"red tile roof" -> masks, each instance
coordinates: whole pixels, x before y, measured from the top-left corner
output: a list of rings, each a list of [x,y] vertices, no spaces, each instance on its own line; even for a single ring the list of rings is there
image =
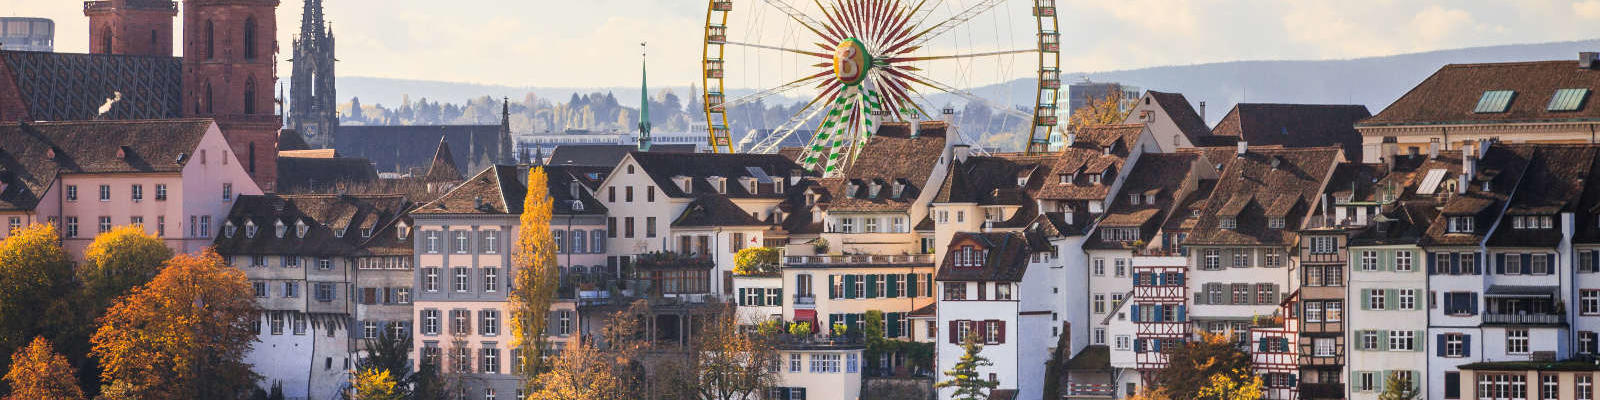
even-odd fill
[[[1548,111],[1547,107],[1556,90],[1566,88],[1589,88],[1588,98],[1592,99],[1600,89],[1600,70],[1579,68],[1575,60],[1466,64],[1445,65],[1376,115],[1360,122],[1359,126],[1410,125],[1419,124],[1456,124],[1588,120],[1600,119],[1600,109],[1587,101],[1577,111]],[[1514,90],[1515,94],[1506,112],[1496,113],[1475,113],[1474,109],[1486,90]]]

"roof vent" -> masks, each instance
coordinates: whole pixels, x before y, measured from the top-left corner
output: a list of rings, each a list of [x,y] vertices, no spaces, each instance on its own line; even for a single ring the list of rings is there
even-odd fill
[[[584,211],[584,203],[580,200],[571,200],[571,209],[574,211]]]
[[[1600,52],[1579,52],[1578,57],[1578,66],[1582,69],[1593,69],[1597,67],[1596,63],[1597,59],[1600,59]]]
[[[116,156],[117,158],[126,160],[128,158],[132,155],[133,151],[131,147],[126,145],[122,145],[124,146],[119,146]]]

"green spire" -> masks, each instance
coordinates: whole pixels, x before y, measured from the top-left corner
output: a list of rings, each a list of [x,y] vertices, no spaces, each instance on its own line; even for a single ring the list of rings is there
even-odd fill
[[[649,102],[647,78],[647,71],[645,47],[646,43],[641,42],[641,97],[639,126],[639,134],[638,149],[641,151],[649,151],[651,146],[650,130],[651,130],[649,107]]]

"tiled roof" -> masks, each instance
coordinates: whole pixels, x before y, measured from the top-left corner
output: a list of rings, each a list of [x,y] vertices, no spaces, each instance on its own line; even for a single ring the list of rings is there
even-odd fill
[[[42,121],[70,121],[95,119],[108,100],[116,99],[102,118],[123,120],[176,118],[181,116],[181,58],[172,57],[0,51],[0,80],[10,80],[17,93],[0,93],[0,98],[16,95],[24,109],[18,110],[0,110],[0,119],[11,121],[23,120]],[[15,115],[19,111],[27,115]]]
[[[998,281],[1017,282],[1021,280],[1026,270],[1031,253],[1049,250],[1044,248],[1033,249],[1024,233],[1018,232],[956,232],[947,246],[952,246],[940,263],[935,279],[941,281]],[[977,268],[956,268],[954,263],[957,252],[955,246],[967,240],[972,240],[980,246],[979,250],[987,250],[986,257]]]
[[[707,227],[730,226],[760,226],[771,225],[752,216],[736,205],[725,196],[717,194],[703,194],[696,197],[671,224],[672,227]]]
[[[214,242],[218,252],[225,255],[242,254],[292,254],[325,256],[354,255],[359,246],[371,238],[362,236],[363,229],[376,233],[395,222],[410,204],[402,195],[240,195],[235,201],[228,217],[224,220],[222,234],[218,235]],[[276,226],[280,222],[286,227],[283,237],[277,237]],[[303,222],[307,229],[303,237],[298,234],[297,225]],[[249,227],[252,223],[258,229],[252,236]]]
[[[1210,129],[1202,118],[1190,104],[1182,93],[1169,93],[1150,90],[1145,93],[1152,98],[1166,113],[1185,136],[1192,142],[1198,138],[1210,135]]]
[[[718,193],[708,178],[719,177],[726,179],[726,196],[734,198],[784,198],[786,194],[775,191],[772,184],[778,182],[788,186],[786,177],[800,174],[800,166],[780,155],[770,154],[687,153],[635,152],[629,153],[639,166],[656,184],[663,194],[676,198],[691,198],[703,193]],[[742,183],[741,178],[757,178],[759,183],[757,193],[750,193],[749,188]],[[684,192],[673,177],[689,177],[692,186],[689,192]]]
[[[1141,155],[1121,187],[1121,193],[1113,198],[1098,226],[1102,228],[1109,227],[1131,227],[1140,228],[1141,240],[1148,242],[1157,232],[1179,199],[1177,197],[1188,193],[1180,190],[1183,185],[1191,180],[1186,179],[1202,156],[1195,152],[1176,153],[1148,153]],[[1125,243],[1101,241],[1099,235],[1091,235],[1084,246],[1088,248],[1122,248]],[[1141,197],[1139,204],[1135,205],[1130,198],[1133,194]],[[1155,196],[1155,203],[1146,202],[1147,196]]]
[[[548,164],[561,166],[565,165],[580,166],[615,167],[623,157],[630,153],[638,150],[638,146],[632,145],[564,145],[556,147],[549,158]],[[649,152],[670,153],[694,153],[697,145],[690,144],[653,144]]]
[[[1075,134],[1074,146],[1091,145],[1087,148],[1104,150],[1110,147],[1110,153],[1124,157],[1128,156],[1133,147],[1137,144],[1139,137],[1145,129],[1144,124],[1121,124],[1117,125],[1103,125],[1078,128]]]
[[[1010,220],[996,223],[992,226],[1016,227],[1031,222],[1036,214],[1037,203],[1032,196],[1051,178],[1050,168],[1055,162],[1056,156],[1052,154],[1040,155],[1026,155],[1015,153],[1006,153],[993,156],[970,156],[964,161],[954,164],[933,200],[936,203],[974,203],[978,205],[1000,205],[1021,207]]]
[[[1371,115],[1364,105],[1328,105],[1240,103],[1227,113],[1212,130],[1213,135],[1238,137],[1252,145],[1281,145],[1289,148],[1338,146],[1343,149],[1347,160],[1361,160],[1361,134],[1354,129],[1355,123]]]
[[[498,165],[481,171],[476,175],[458,184],[444,195],[417,208],[412,214],[521,214],[527,188],[519,178],[519,169],[515,166]]]
[[[458,171],[479,171],[500,162],[500,125],[417,125],[413,126],[339,126],[333,147],[343,156],[367,158],[372,161],[380,172],[388,172],[424,174],[434,161],[437,148],[428,144],[446,141],[450,143],[450,156]]]
[[[1227,164],[1213,190],[1214,194],[1206,204],[1186,243],[1202,245],[1283,245],[1295,243],[1297,239],[1294,235],[1309,207],[1315,203],[1338,160],[1339,149],[1330,147],[1296,149],[1252,149]],[[1218,219],[1229,213],[1237,213],[1237,227],[1229,229],[1220,228]],[[1285,229],[1271,229],[1267,227],[1270,214],[1284,215],[1287,225]]]
[[[1515,229],[1511,219],[1520,216],[1548,216],[1555,218],[1558,213],[1570,212],[1580,216],[1591,215],[1581,204],[1586,192],[1593,192],[1600,189],[1591,188],[1589,183],[1600,177],[1600,168],[1596,168],[1596,163],[1600,161],[1600,145],[1584,144],[1550,145],[1526,144],[1511,144],[1510,147],[1532,147],[1533,156],[1505,211],[1500,224],[1488,241],[1489,246],[1554,247],[1562,241],[1560,222],[1552,229]],[[1576,225],[1592,225],[1593,218],[1579,218]]]
[[[1436,216],[1437,202],[1430,200],[1416,200],[1414,201],[1402,201],[1393,206],[1385,207],[1381,218],[1374,216],[1373,222],[1364,227],[1351,231],[1350,246],[1370,246],[1400,244],[1415,244],[1425,234],[1429,224]]]
[[[369,161],[359,158],[307,157],[296,157],[285,154],[299,152],[281,152],[277,161],[277,193],[290,193],[310,191],[319,191],[328,192],[340,184],[376,182],[379,177]]]
[[[883,212],[907,210],[923,190],[944,151],[946,142],[946,127],[943,122],[930,121],[920,123],[918,137],[912,137],[909,124],[888,122],[881,125],[878,132],[862,146],[855,161],[840,176],[844,179],[824,181],[830,184],[827,188],[833,195],[828,207],[829,212]],[[874,182],[889,185],[899,182],[906,185],[901,196],[871,196],[846,193],[850,182],[858,183],[863,193],[865,186]],[[886,188],[880,193],[890,193]]]
[[[1488,147],[1478,164],[1477,171],[1465,189],[1465,193],[1450,195],[1441,208],[1439,214],[1430,224],[1426,234],[1420,244],[1427,246],[1454,245],[1478,245],[1484,240],[1484,234],[1496,218],[1520,180],[1533,154],[1533,147],[1514,147],[1496,144]],[[1453,216],[1469,216],[1474,218],[1474,233],[1448,233],[1448,219]],[[1490,183],[1490,189],[1485,191],[1481,183],[1487,179]]]
[[[440,140],[426,174],[422,177],[425,182],[450,182],[462,180],[462,173],[455,162],[449,145],[446,137],[441,136]]]
[[[0,194],[0,210],[33,210],[44,192],[61,173],[178,173],[194,157],[191,153],[214,122],[208,119],[170,120],[54,122],[0,124],[0,180],[7,187]]]
[[[1584,100],[1576,111],[1549,111],[1548,106],[1556,90],[1568,88],[1588,89],[1587,100],[1592,100],[1600,88],[1600,70],[1580,68],[1575,60],[1465,64],[1453,64],[1442,67],[1376,115],[1361,122],[1362,126],[1425,124],[1453,124],[1588,120],[1600,119],[1600,109]],[[1475,108],[1485,92],[1492,90],[1515,90],[1506,112],[1490,113],[1475,113]]]
[[[1065,366],[1067,370],[1087,370],[1094,371],[1111,369],[1109,349],[1106,345],[1090,345],[1082,349],[1067,362]]]
[[[1059,156],[1049,171],[1056,176],[1047,178],[1037,195],[1038,199],[1053,200],[1102,200],[1107,196],[1112,182],[1103,179],[1098,183],[1092,183],[1089,176],[1102,174],[1106,171],[1120,169],[1125,161],[1125,156],[1107,153],[1102,149],[1089,142],[1076,142],[1071,146],[1065,147],[1059,152]],[[1067,182],[1062,182],[1061,175],[1067,175]]]

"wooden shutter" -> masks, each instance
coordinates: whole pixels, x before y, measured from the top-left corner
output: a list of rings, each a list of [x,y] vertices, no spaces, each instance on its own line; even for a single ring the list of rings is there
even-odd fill
[[[865,275],[865,298],[877,298],[880,294],[878,292],[876,283],[878,282],[879,275],[875,274]]]
[[[959,344],[959,340],[957,339],[958,329],[958,324],[959,322],[955,320],[951,320],[949,323],[949,343],[954,344]]]
[[[1439,357],[1445,357],[1445,351],[1446,335],[1440,334],[1436,336],[1436,344],[1435,355]]]
[[[1386,330],[1377,330],[1378,342],[1378,346],[1377,350],[1385,351],[1389,350],[1389,332]]]
[[[747,301],[746,298],[748,288],[738,288],[737,304],[741,306],[750,306]]]
[[[1397,289],[1383,289],[1385,308],[1387,310],[1394,310],[1398,309],[1397,297],[1398,291]]]
[[[1497,253],[1494,258],[1495,260],[1495,264],[1494,273],[1500,275],[1506,274],[1505,264],[1506,254],[1502,253]]]
[[[1465,357],[1471,357],[1471,348],[1472,350],[1471,341],[1471,336],[1463,334],[1462,337],[1462,347],[1463,351],[1462,356]]]
[[[997,333],[999,337],[995,339],[998,344],[1002,344],[1006,343],[1006,325],[1004,321],[996,321],[992,323],[998,324]]]
[[[891,298],[895,298],[899,296],[898,284],[902,275],[896,274],[888,274],[883,276],[886,281],[884,297]]]
[[[1413,351],[1420,352],[1424,352],[1426,341],[1425,339],[1426,335],[1426,330],[1417,330],[1413,332],[1413,347],[1414,345]],[[1421,375],[1413,374],[1414,378]]]
[[[838,297],[837,288],[835,285],[835,275],[829,274],[827,277],[827,283],[828,299],[833,299]]]
[[[1532,253],[1522,253],[1521,256],[1522,264],[1521,273],[1524,275],[1532,275]],[[1548,267],[1548,259],[1547,261],[1547,269]]]
[[[918,297],[919,289],[917,286],[918,282],[917,275],[913,273],[914,274],[905,274],[905,279],[907,282],[906,287],[906,291],[905,295],[908,297]]]
[[[376,301],[376,288],[361,288],[362,296],[361,304],[368,305],[374,305]]]
[[[845,299],[852,299],[856,298],[858,294],[855,291],[856,275],[843,275],[843,292]]]
[[[1426,263],[1425,270],[1431,275],[1438,273],[1436,261],[1436,253],[1430,252],[1426,252],[1424,257]]]

